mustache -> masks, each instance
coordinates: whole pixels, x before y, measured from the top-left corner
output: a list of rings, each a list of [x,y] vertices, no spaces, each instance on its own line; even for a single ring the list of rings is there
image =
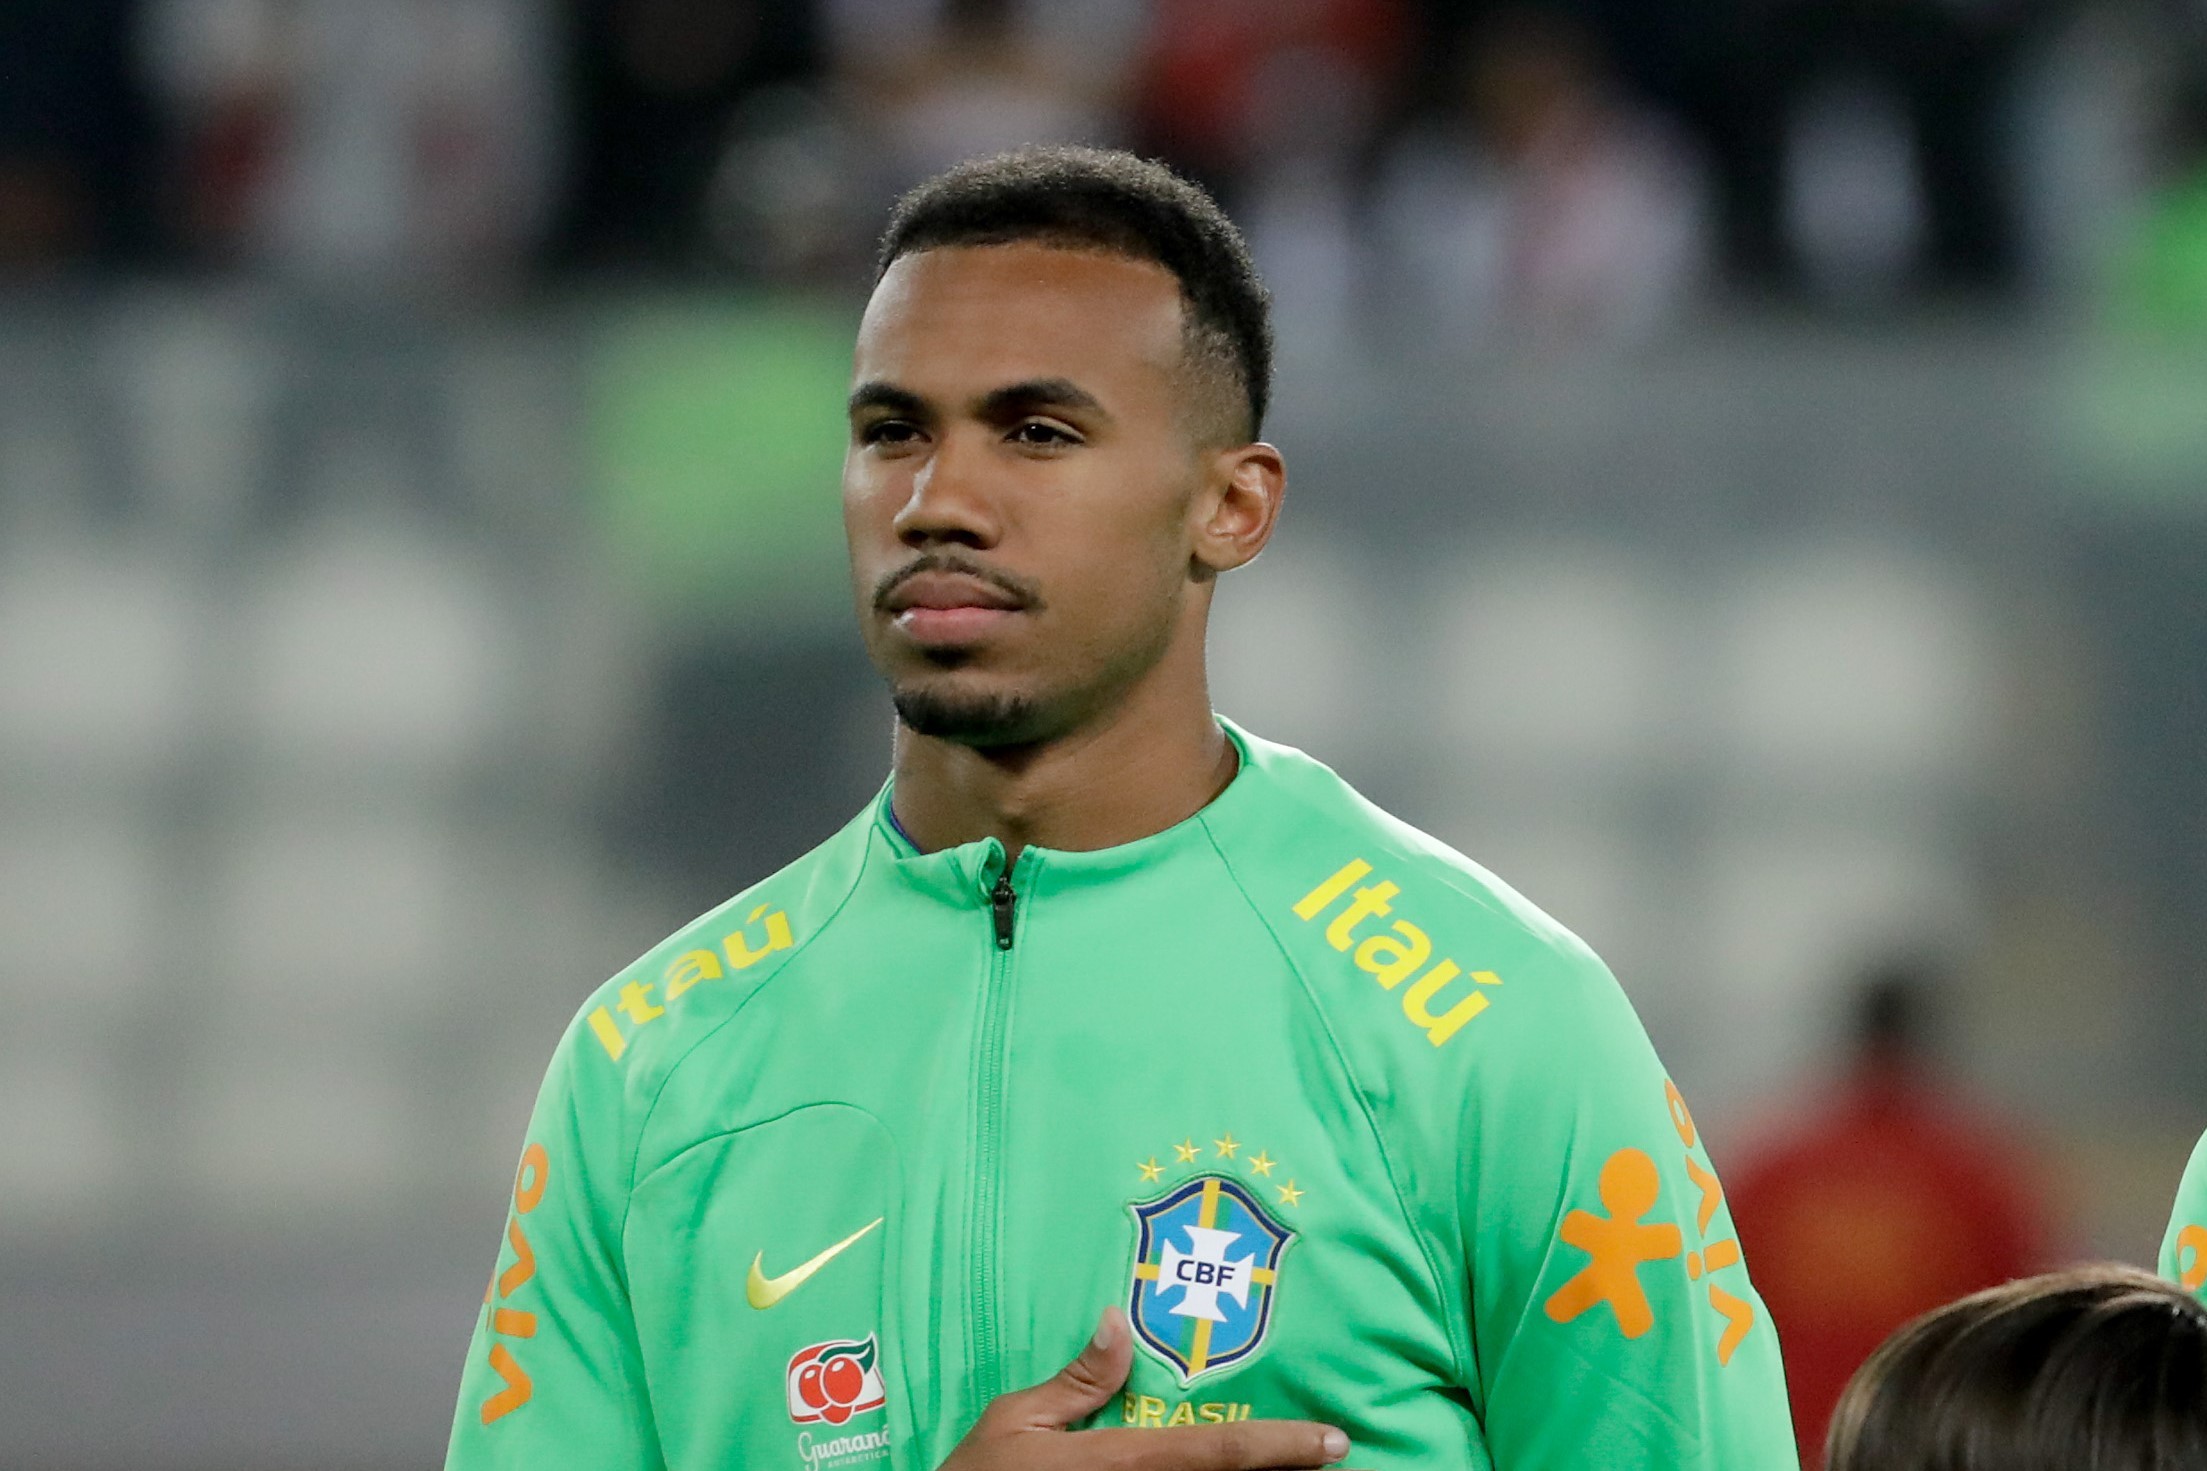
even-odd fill
[[[928,573],[943,573],[968,576],[983,582],[1012,597],[1022,610],[1036,610],[1045,606],[1037,588],[1027,580],[965,557],[941,552],[928,552],[880,579],[873,593],[873,605],[876,611],[887,611],[887,601],[899,586],[913,577]]]

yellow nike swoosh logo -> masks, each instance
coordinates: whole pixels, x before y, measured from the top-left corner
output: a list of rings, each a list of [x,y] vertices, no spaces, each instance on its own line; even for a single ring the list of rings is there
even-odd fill
[[[762,1310],[772,1308],[809,1279],[830,1261],[879,1226],[885,1218],[877,1217],[874,1221],[785,1274],[770,1278],[763,1273],[763,1251],[756,1256],[750,1267],[746,1284],[746,1299],[752,1308]]]

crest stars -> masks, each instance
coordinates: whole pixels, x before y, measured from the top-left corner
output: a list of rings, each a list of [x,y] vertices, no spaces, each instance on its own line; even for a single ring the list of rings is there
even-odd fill
[[[1229,1130],[1214,1139],[1215,1157],[1246,1165],[1253,1175],[1263,1177],[1277,1196],[1279,1205],[1297,1206],[1308,1190],[1291,1177],[1283,1184],[1273,1177],[1281,1163],[1263,1149],[1252,1149]],[[1177,1165],[1201,1165],[1203,1152],[1190,1134],[1171,1147],[1174,1158],[1171,1164],[1161,1163],[1159,1155],[1154,1154],[1135,1165],[1143,1184],[1158,1184]]]

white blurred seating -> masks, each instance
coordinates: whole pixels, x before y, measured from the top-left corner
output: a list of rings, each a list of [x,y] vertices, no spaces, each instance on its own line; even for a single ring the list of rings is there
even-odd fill
[[[264,1233],[294,1230],[290,1223],[339,1211],[358,1217],[390,1206],[413,1177],[407,1148],[425,1141],[421,1119],[436,1116],[433,1108],[410,1117],[407,1082],[387,1051],[336,1035],[302,1036],[247,1024],[226,1032],[219,1047],[207,1047],[185,1088],[188,1110],[184,1144],[195,1167],[185,1185],[196,1208],[211,1219]]]
[[[254,328],[249,317],[200,296],[163,295],[140,302],[137,310],[117,315],[109,324],[108,369],[127,414],[134,478],[152,522],[173,534],[230,534],[263,494],[270,414],[281,364],[272,345]]]
[[[1489,776],[1576,784],[1661,765],[1672,753],[1681,677],[1675,614],[1644,567],[1595,545],[1529,542],[1486,547],[1459,568],[1443,590],[1436,611],[1438,683],[1431,716],[1447,734],[1440,743],[1457,748]]]
[[[0,1242],[58,1230],[72,1233],[99,1216],[126,1182],[125,1118],[98,1055],[81,1047],[45,1040],[25,1047],[23,1038],[11,1037],[0,1043]]]
[[[96,1014],[138,998],[160,985],[163,964],[159,910],[164,888],[154,826],[144,812],[118,806],[90,806],[48,810],[35,806],[9,813],[0,823],[0,1001],[12,1019],[5,1030],[19,1037],[42,1037],[91,1008]]]
[[[1991,719],[1990,658],[1968,589],[1955,572],[1898,551],[1839,545],[1792,548],[1749,565],[1732,586],[1724,612],[1713,732],[1727,755],[1762,773],[1789,773],[1791,781],[1811,785],[1824,778],[1965,779],[1973,759],[1982,753]]]
[[[334,803],[262,802],[243,810],[219,860],[212,896],[213,984],[230,1003],[256,1016],[309,1017],[335,1012],[400,1022],[461,980],[466,962],[459,941],[469,882],[465,821],[419,801],[388,800],[371,809]]]
[[[100,776],[143,776],[174,760],[188,737],[194,699],[194,660],[205,614],[205,599],[170,562],[123,546],[80,538],[37,536],[14,537],[0,553],[0,753],[23,770],[74,769]]]
[[[1302,747],[1321,760],[1342,764],[1385,734],[1367,716],[1375,691],[1387,683],[1388,665],[1410,652],[1405,644],[1378,640],[1360,596],[1370,577],[1308,540],[1303,545],[1269,550],[1254,564],[1223,579],[1214,601],[1210,663],[1214,707],[1263,737]]]
[[[241,647],[248,668],[243,714],[247,737],[260,759],[287,767],[347,767],[359,763],[408,769],[453,767],[482,752],[508,713],[513,692],[513,633],[486,577],[459,546],[391,513],[355,509],[314,521],[267,565],[246,596]]]

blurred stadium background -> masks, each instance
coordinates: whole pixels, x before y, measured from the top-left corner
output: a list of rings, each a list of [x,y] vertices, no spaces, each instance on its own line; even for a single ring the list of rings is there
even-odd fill
[[[805,849],[875,789],[888,717],[847,625],[836,497],[843,378],[872,235],[894,190],[961,156],[1059,138],[1135,145],[1209,182],[1247,226],[1278,300],[1291,512],[1277,549],[1226,588],[1215,650],[1220,708],[1314,754],[1512,880],[1604,951],[1726,1159],[1836,1068],[1852,978],[1897,955],[1944,976],[1948,1075],[2032,1141],[2062,1254],[2150,1259],[2185,1149],[2207,1117],[2207,242],[2207,9],[2170,0],[1589,0],[1535,7],[1373,0],[6,0],[0,40],[0,1467],[401,1468],[436,1462],[537,1072],[580,996],[672,926]]]

